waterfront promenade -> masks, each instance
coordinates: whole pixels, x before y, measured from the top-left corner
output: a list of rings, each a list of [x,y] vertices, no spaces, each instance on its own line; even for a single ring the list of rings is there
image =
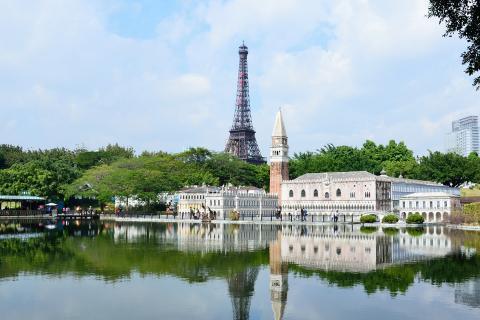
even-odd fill
[[[394,224],[390,224],[378,222],[374,223],[361,223],[357,221],[353,222],[349,221],[340,221],[336,222],[328,221],[312,221],[310,220],[302,221],[296,218],[279,220],[275,218],[270,221],[270,218],[261,220],[257,218],[253,219],[237,220],[213,220],[210,222],[205,222],[199,219],[183,219],[165,215],[159,215],[139,214],[127,216],[122,216],[102,214],[88,215],[73,214],[69,215],[58,215],[54,217],[46,214],[38,215],[18,215],[0,216],[0,221],[17,220],[25,221],[26,220],[50,220],[54,219],[73,220],[94,220],[99,219],[103,221],[150,223],[180,223],[203,224],[210,223],[214,224],[249,225],[284,225],[307,226],[319,226],[332,225],[347,226],[360,225],[368,227],[421,227],[442,225],[448,228],[455,229],[475,231],[480,231],[480,226],[470,225],[460,225],[430,222],[426,222],[422,224],[408,224],[403,221]]]
[[[480,226],[465,226],[437,223],[409,224],[402,221],[395,224],[379,223],[381,222],[374,223],[346,222],[340,221],[335,223],[328,221],[323,222],[321,221],[316,221],[284,220],[275,219],[271,221],[266,219],[264,220],[255,219],[253,220],[212,220],[211,224],[232,224],[236,225],[241,224],[282,225],[311,226],[320,226],[331,225],[348,226],[359,225],[371,227],[419,227],[439,225],[443,225],[449,228],[453,228],[460,229],[480,231]],[[209,223],[196,219],[183,219],[154,216],[150,217],[144,217],[140,216],[134,217],[121,217],[113,215],[101,215],[99,219],[104,221],[127,222],[141,222],[174,223],[183,223],[202,224]]]

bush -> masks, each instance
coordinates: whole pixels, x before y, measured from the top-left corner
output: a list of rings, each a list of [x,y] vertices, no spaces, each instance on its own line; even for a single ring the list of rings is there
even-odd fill
[[[391,227],[387,227],[389,228],[382,228],[382,230],[384,234],[389,236],[393,236],[399,233],[399,230],[397,228]]]
[[[452,212],[449,218],[449,222],[453,224],[458,224],[458,225],[462,224],[471,225],[479,225],[480,223],[480,213],[471,213],[466,210],[464,210],[464,212],[457,210]],[[466,204],[465,207],[467,206]]]
[[[480,202],[474,202],[476,203],[472,203],[466,204],[464,206],[464,212],[465,214],[474,215],[480,214]]]
[[[417,237],[422,235],[426,232],[425,231],[423,227],[414,227],[412,228],[407,228],[407,232],[410,236]]]
[[[366,214],[361,216],[360,221],[362,223],[375,223],[377,220],[377,216],[373,214]]]
[[[416,212],[416,213],[411,214],[407,217],[406,222],[406,223],[411,224],[421,224],[424,222],[424,218],[423,217],[420,213]]]
[[[367,226],[361,226],[360,228],[360,232],[365,234],[369,234],[374,233],[377,231],[377,227]]]
[[[395,214],[388,214],[384,216],[382,220],[383,223],[392,223],[390,224],[396,223],[400,220],[399,219]]]
[[[238,211],[237,211],[234,210],[229,213],[229,219],[234,221],[238,221],[240,217],[240,215]]]
[[[452,224],[456,222],[452,220],[459,220],[457,216],[460,216],[462,221],[460,222],[463,224],[480,224],[480,202],[475,203],[465,204],[464,208],[463,213],[453,213],[451,217],[456,216],[457,219],[452,219],[451,220]]]

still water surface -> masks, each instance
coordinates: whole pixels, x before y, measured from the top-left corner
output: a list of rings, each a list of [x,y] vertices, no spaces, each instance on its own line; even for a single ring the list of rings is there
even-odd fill
[[[357,226],[335,226],[304,227],[269,225],[219,225],[140,223],[60,223],[55,231],[46,231],[36,222],[15,224],[0,222],[0,319],[382,319],[480,319],[480,233],[451,230],[435,226],[423,229],[361,228]]]

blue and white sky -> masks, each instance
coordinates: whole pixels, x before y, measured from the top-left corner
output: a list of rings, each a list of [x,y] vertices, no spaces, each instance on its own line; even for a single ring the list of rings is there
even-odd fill
[[[480,92],[471,87],[472,79],[464,74],[460,56],[466,45],[463,40],[442,37],[444,28],[435,20],[426,18],[427,0],[384,1],[350,0],[245,0],[167,1],[145,0],[2,0],[0,4],[0,143],[18,144],[28,148],[74,147],[81,146],[93,149],[114,142],[141,150],[179,152],[190,146],[204,146],[217,151],[223,150],[233,118],[238,64],[238,47],[243,40],[249,48],[250,95],[253,121],[262,153],[267,156],[275,113],[282,108],[292,153],[320,148],[327,144],[360,146],[367,138],[383,144],[392,139],[404,141],[419,156],[430,150],[443,150],[444,136],[449,129],[451,120],[465,115],[480,114]]]

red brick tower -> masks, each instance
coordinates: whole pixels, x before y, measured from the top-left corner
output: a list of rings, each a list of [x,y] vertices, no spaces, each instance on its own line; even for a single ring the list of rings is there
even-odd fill
[[[288,159],[288,141],[284,123],[283,120],[281,111],[279,110],[276,116],[274,128],[272,134],[272,145],[270,149],[270,193],[279,195],[279,204],[281,204],[281,184],[283,180],[289,180]]]

